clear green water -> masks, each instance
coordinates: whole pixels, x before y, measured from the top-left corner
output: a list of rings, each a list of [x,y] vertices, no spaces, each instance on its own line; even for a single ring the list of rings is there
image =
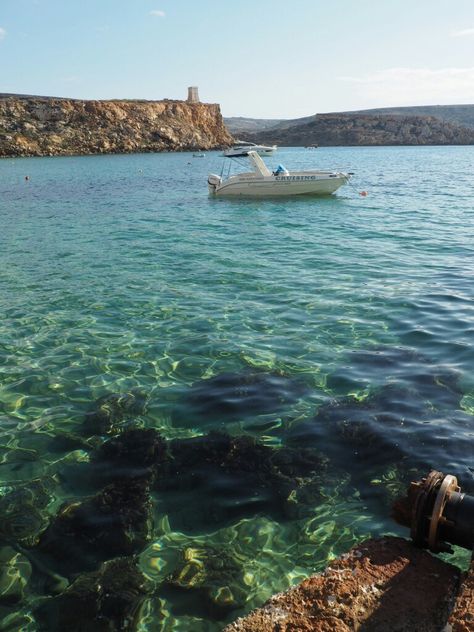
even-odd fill
[[[328,460],[318,482],[318,495],[290,517],[243,501],[255,495],[244,476],[231,515],[219,513],[226,503],[216,490],[152,491],[154,523],[150,542],[139,551],[139,565],[156,587],[139,614],[139,630],[219,630],[222,625],[315,571],[365,537],[390,532],[404,534],[389,518],[391,501],[412,478],[434,468],[457,475],[465,491],[473,491],[474,373],[474,147],[362,148],[281,149],[272,161],[291,168],[334,168],[356,172],[353,183],[328,199],[219,200],[207,198],[206,174],[220,171],[221,159],[215,152],[197,160],[186,154],[0,160],[0,495],[4,497],[37,478],[48,482],[51,492],[38,511],[47,523],[66,500],[77,500],[97,492],[85,483],[93,449],[106,436],[81,445],[52,449],[54,437],[67,432],[83,435],[84,416],[101,396],[141,391],[148,400],[140,414],[126,415],[122,425],[157,429],[166,440],[184,440],[218,430],[255,437],[271,451],[312,447]],[[1,576],[0,590],[22,577],[22,598],[13,603],[0,603],[5,629],[38,629],[31,611],[49,592],[14,565],[7,577]],[[162,588],[185,554],[195,560],[190,566],[208,578],[184,590]],[[228,554],[233,563],[216,571],[209,559]],[[212,610],[213,600],[236,605],[224,612]],[[240,380],[249,374],[258,380],[250,391]],[[4,546],[16,538],[4,527]],[[193,392],[206,403],[198,411]],[[225,389],[218,380],[227,375]]]

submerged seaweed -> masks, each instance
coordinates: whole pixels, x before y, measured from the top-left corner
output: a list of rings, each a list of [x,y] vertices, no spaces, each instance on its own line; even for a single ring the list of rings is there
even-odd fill
[[[211,378],[195,382],[186,393],[179,416],[186,420],[198,421],[207,424],[215,420],[226,421],[242,420],[250,416],[275,412],[284,406],[293,403],[308,392],[308,387],[299,380],[275,373],[255,372],[243,372],[241,373],[221,373]]]
[[[191,503],[195,509],[192,513],[188,512],[183,528],[194,531],[208,525],[216,526],[230,521],[264,512],[284,518],[294,517],[308,510],[310,506],[320,500],[320,485],[327,466],[327,461],[320,453],[313,449],[272,448],[248,436],[233,437],[223,433],[213,432],[208,435],[191,439],[171,441],[169,447],[169,457],[157,474],[157,488],[163,492],[172,492],[161,497],[172,519],[182,515],[179,505],[184,502]]]
[[[99,562],[118,556],[133,554],[141,550],[150,539],[152,531],[151,504],[147,480],[137,479],[125,479],[110,484],[94,496],[85,500],[68,502],[61,507],[58,514],[42,537],[39,546],[39,551],[50,559],[50,563],[60,572],[69,575],[82,570],[94,570]]]
[[[92,453],[92,462],[97,471],[96,475],[105,480],[112,480],[124,478],[144,478],[150,481],[154,480],[157,471],[167,458],[167,444],[155,429],[129,429],[106,441]]]
[[[112,393],[99,398],[95,403],[91,411],[86,414],[83,424],[83,431],[88,436],[96,435],[117,434],[120,430],[126,420],[144,414],[146,410],[148,395],[137,389],[128,393],[120,394]]]
[[[86,631],[101,632],[111,632],[115,630],[131,631],[135,629],[140,616],[140,608],[151,588],[146,578],[138,571],[135,558],[119,558],[105,563],[95,572],[80,574],[71,585],[62,594],[48,599],[35,609],[34,613],[40,629],[49,632],[82,632]]]
[[[0,538],[7,542],[16,542],[25,546],[34,546],[48,526],[50,518],[46,508],[52,497],[52,490],[55,484],[53,478],[41,480],[34,480],[28,483],[17,483],[3,487],[4,494],[0,498]]]
[[[465,431],[471,423],[465,414],[459,411],[461,393],[456,372],[430,363],[428,359],[407,348],[394,347],[354,352],[348,356],[349,363],[339,369],[328,380],[328,386],[334,389],[353,389],[350,394],[334,398],[319,407],[313,419],[295,426],[287,435],[290,445],[318,445],[329,457],[334,465],[350,471],[354,485],[368,498],[383,492],[386,497],[384,503],[389,504],[393,499],[395,489],[403,489],[412,479],[434,467],[456,472],[456,464],[451,462],[449,451],[443,448],[449,444],[452,448],[459,441],[459,450],[470,441]],[[447,414],[452,424],[439,423]],[[457,425],[460,436],[455,436],[452,431]],[[434,454],[438,454],[437,462],[432,461]],[[359,376],[367,375],[366,381]]]

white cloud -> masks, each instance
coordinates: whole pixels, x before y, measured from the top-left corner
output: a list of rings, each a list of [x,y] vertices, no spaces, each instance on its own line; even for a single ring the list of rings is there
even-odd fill
[[[410,105],[435,103],[440,104],[473,101],[474,89],[474,67],[433,69],[425,68],[401,68],[387,69],[363,76],[355,77],[339,77],[340,80],[350,83],[354,86],[354,91],[359,99],[372,103],[372,107],[387,105]]]
[[[161,10],[152,10],[151,12],[150,10],[150,15],[157,17],[165,17],[165,12]]]
[[[6,34],[6,30],[4,28],[0,27],[0,40],[3,40],[5,38]]]
[[[453,31],[449,34],[453,37],[455,37],[474,36],[474,28],[469,28],[461,30]]]

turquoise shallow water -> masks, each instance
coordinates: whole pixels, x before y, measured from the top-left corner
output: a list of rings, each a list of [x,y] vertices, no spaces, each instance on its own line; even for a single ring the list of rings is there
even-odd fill
[[[132,548],[154,589],[136,616],[140,630],[214,630],[324,565],[368,534],[405,533],[389,520],[390,502],[411,479],[434,468],[457,475],[465,491],[473,491],[474,376],[474,148],[468,147],[280,149],[271,162],[293,168],[334,168],[356,172],[351,184],[327,199],[218,200],[207,198],[206,174],[220,171],[221,159],[216,151],[194,160],[191,154],[173,154],[0,160],[0,479],[7,525],[0,534],[6,546],[24,557],[1,578],[0,591],[10,589],[17,597],[0,603],[0,613],[13,628],[38,629],[37,604],[62,591],[37,578],[53,571],[70,583],[80,571],[88,571],[121,552],[101,556],[101,546],[92,547],[91,564],[67,569],[43,543],[50,523],[64,502],[85,500],[104,486],[90,480],[99,444],[128,428],[156,429],[166,442],[177,468],[159,472],[150,492],[152,521],[142,544]],[[105,402],[113,427],[90,431],[83,420]],[[222,447],[215,430],[257,442]],[[68,546],[57,535],[57,558],[69,557]],[[295,461],[304,448],[315,452],[304,464]],[[41,480],[45,499],[33,488]]]

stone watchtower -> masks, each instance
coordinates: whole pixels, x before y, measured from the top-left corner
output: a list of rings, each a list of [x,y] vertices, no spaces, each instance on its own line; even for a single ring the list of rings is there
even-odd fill
[[[198,87],[196,86],[191,86],[193,87],[188,87],[188,93],[187,102],[192,103],[199,103]]]

